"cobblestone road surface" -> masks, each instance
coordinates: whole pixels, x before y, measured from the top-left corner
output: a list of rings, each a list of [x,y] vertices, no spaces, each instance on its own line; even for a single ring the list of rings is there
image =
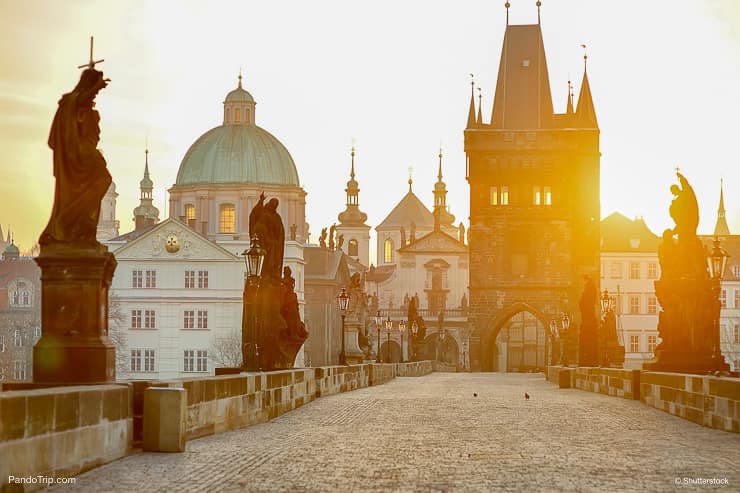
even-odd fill
[[[54,491],[244,491],[267,492],[445,491],[740,491],[740,436],[705,428],[635,402],[572,389],[561,390],[537,374],[466,374],[436,373],[421,378],[398,378],[388,384],[322,398],[270,422],[189,442],[184,454],[137,453],[79,476],[77,484]],[[684,478],[725,478],[730,484],[718,486],[684,484]],[[523,398],[525,390],[532,396],[529,402]]]

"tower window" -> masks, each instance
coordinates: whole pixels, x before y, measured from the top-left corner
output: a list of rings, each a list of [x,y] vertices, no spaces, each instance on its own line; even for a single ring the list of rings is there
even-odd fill
[[[492,186],[490,189],[490,205],[509,205],[509,191],[508,186],[504,186],[500,187]]]
[[[220,206],[219,221],[219,229],[220,233],[235,233],[235,206],[232,204],[223,204]]]
[[[241,113],[239,108],[235,108],[235,123],[240,123],[241,121]]]
[[[490,204],[493,205],[498,205],[498,188],[496,187],[490,187]]]
[[[186,221],[194,220],[195,218],[195,209],[194,205],[190,204],[186,204],[188,205],[185,205],[185,217]]]
[[[393,262],[393,246],[392,242],[390,238],[389,238],[384,241],[384,263],[389,263]]]
[[[358,251],[359,249],[358,241],[355,239],[350,239],[348,243],[348,255],[352,257],[355,257],[359,255]]]
[[[551,187],[547,186],[546,185],[543,189],[544,201],[544,205],[548,206],[552,205],[552,196]]]
[[[535,186],[534,188],[533,186],[533,205],[537,206],[542,205],[542,194],[541,189],[539,186]]]

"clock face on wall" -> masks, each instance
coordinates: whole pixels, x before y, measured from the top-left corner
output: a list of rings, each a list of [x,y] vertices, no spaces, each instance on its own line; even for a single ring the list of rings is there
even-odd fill
[[[177,253],[180,249],[180,245],[178,237],[174,234],[170,234],[166,237],[165,244],[165,248],[168,253]]]

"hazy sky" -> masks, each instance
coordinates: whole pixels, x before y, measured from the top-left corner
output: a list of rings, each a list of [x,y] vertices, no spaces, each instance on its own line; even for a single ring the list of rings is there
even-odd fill
[[[360,204],[373,228],[407,191],[408,167],[413,166],[414,191],[431,208],[439,142],[445,150],[443,168],[451,211],[467,224],[469,206],[463,140],[472,72],[483,91],[484,120],[489,120],[505,24],[504,1],[235,1],[76,1],[0,0],[0,223],[6,232],[10,226],[21,249],[29,248],[48,221],[53,194],[52,157],[46,141],[59,96],[71,90],[80,76],[77,66],[87,61],[89,36],[95,35],[95,56],[106,60],[99,66],[113,82],[97,98],[102,120],[101,145],[119,192],[117,213],[122,233],[133,229],[132,210],[138,203],[138,184],[143,172],[145,142],[148,137],[151,174],[161,218],[165,218],[165,189],[173,185],[182,157],[198,136],[221,123],[223,97],[236,86],[239,69],[243,70],[245,87],[257,100],[256,122],[283,142],[294,158],[307,198],[307,217],[314,235],[333,222],[344,207],[351,141],[356,139],[356,171],[361,190]],[[569,76],[577,96],[583,72],[582,43],[588,44],[588,72],[601,131],[602,217],[616,210],[629,216],[642,215],[657,235],[671,224],[668,208],[676,164],[694,185],[702,213],[700,232],[710,232],[715,223],[720,177],[724,177],[727,217],[731,230],[740,233],[740,171],[737,146],[740,109],[740,1],[631,1],[543,0],[542,23],[555,111],[564,112]],[[535,0],[511,0],[511,24],[537,23]]]

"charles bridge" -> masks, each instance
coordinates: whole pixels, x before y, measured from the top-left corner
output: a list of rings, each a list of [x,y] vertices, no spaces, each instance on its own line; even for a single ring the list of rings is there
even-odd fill
[[[0,392],[0,472],[3,491],[30,491],[45,485],[9,483],[9,478],[38,476],[75,479],[77,483],[55,487],[63,491],[117,491],[143,488],[156,491],[589,491],[676,491],[698,484],[717,490],[737,490],[740,474],[740,381],[730,378],[613,369],[548,367],[547,374],[460,373],[431,361],[394,364],[369,364],[253,373],[162,382],[143,382]]]

